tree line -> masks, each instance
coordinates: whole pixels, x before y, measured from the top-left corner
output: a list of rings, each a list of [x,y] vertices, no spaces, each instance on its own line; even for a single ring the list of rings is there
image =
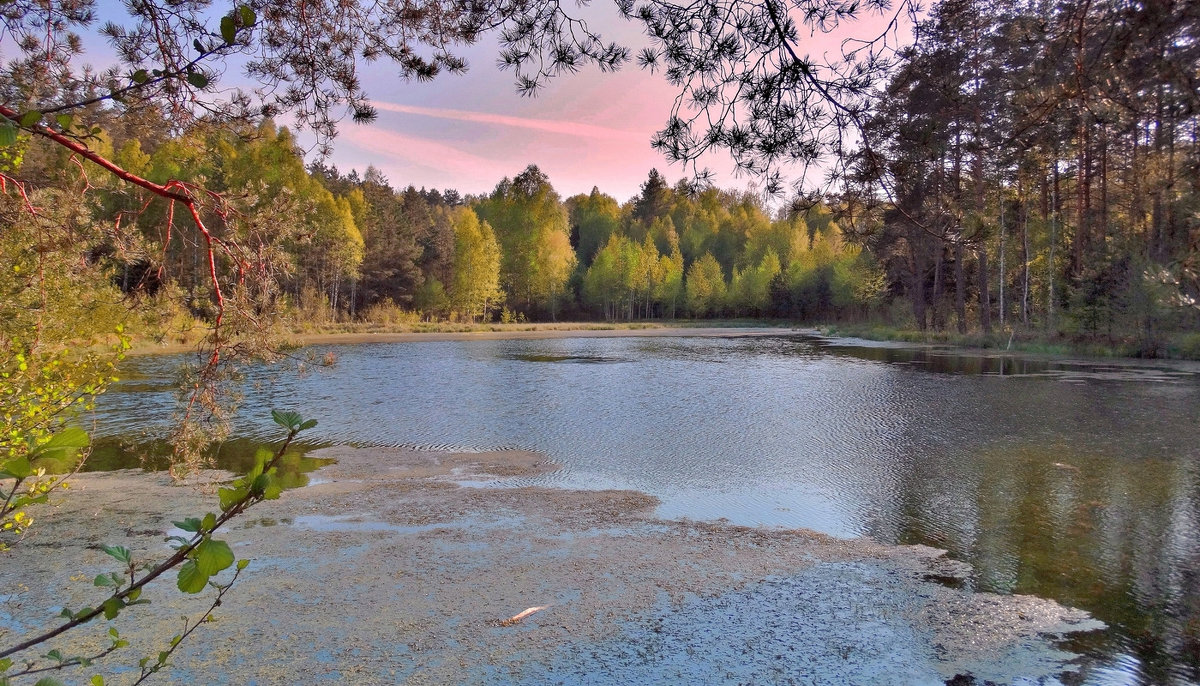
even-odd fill
[[[274,251],[277,290],[260,303],[331,321],[373,320],[401,309],[427,318],[460,320],[590,318],[613,320],[724,316],[827,318],[866,315],[884,294],[883,275],[868,252],[844,237],[831,209],[822,203],[798,212],[770,212],[761,195],[700,188],[682,180],[673,186],[652,169],[637,196],[623,203],[598,190],[564,199],[535,165],[499,182],[491,193],[474,196],[415,187],[394,188],[376,167],[345,173],[320,161],[307,165],[291,133],[269,121],[239,133],[204,126],[175,137],[142,136],[147,127],[128,121],[102,130],[102,148],[126,169],[151,181],[183,180],[222,197],[223,203],[204,210],[216,223],[233,214],[267,241],[259,250]],[[91,223],[105,227],[79,248],[126,294],[156,296],[165,287],[198,319],[212,318],[209,267],[182,232],[172,232],[167,210],[124,184],[106,181],[86,208]],[[53,185],[77,185],[88,167],[37,140],[25,140],[20,164],[25,175]],[[217,259],[215,269],[234,270],[234,263]]]
[[[1195,5],[1167,0],[1155,3],[944,0],[930,8],[868,107],[851,111],[862,137],[856,150],[846,149],[827,190],[772,207],[760,195],[709,188],[691,178],[672,185],[652,170],[636,196],[623,202],[599,190],[563,199],[535,165],[499,182],[491,193],[472,196],[392,185],[376,168],[344,174],[320,161],[307,165],[291,133],[267,119],[241,126],[201,117],[181,128],[159,107],[90,105],[79,116],[90,121],[89,144],[95,154],[155,183],[184,183],[214,199],[199,210],[219,227],[239,226],[273,278],[256,280],[255,308],[282,306],[327,321],[372,320],[400,311],[432,319],[626,319],[744,316],[822,321],[869,319],[919,329],[991,332],[996,327],[1086,336],[1137,337],[1152,355],[1164,332],[1199,326],[1197,256],[1200,251],[1200,105],[1195,74],[1200,52]],[[151,293],[170,287],[195,318],[213,319],[212,274],[245,268],[219,254],[212,266],[194,249],[195,235],[173,230],[170,205],[149,202],[146,191],[90,171],[93,166],[41,137],[22,135],[5,149],[6,169],[49,191],[98,190],[82,208],[103,230],[84,247],[88,259],[103,265],[124,293]]]
[[[991,331],[996,325],[1092,336],[1136,335],[1153,355],[1164,330],[1198,328],[1197,255],[1200,251],[1200,71],[1200,5],[1169,0],[1134,4],[1110,0],[1049,3],[1041,0],[945,0],[932,7],[864,125],[864,142],[845,183],[870,185],[879,216],[863,242],[886,271],[892,294],[902,295],[910,307],[907,319],[920,328]]]

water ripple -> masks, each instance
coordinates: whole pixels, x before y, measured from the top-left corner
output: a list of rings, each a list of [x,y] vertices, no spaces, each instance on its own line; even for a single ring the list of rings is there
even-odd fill
[[[451,341],[339,346],[337,367],[301,375],[266,366],[248,371],[243,408],[297,409],[321,421],[310,440],[364,446],[400,446],[429,450],[479,451],[511,448],[543,452],[563,469],[522,483],[588,488],[634,488],[659,496],[662,515],[815,529],[837,536],[871,536],[884,542],[934,544],[973,564],[977,589],[1041,594],[1089,609],[1113,627],[1104,669],[1130,674],[1124,666],[1135,653],[1137,678],[1153,683],[1187,680],[1188,669],[1200,673],[1200,577],[1192,571],[1200,564],[1200,380],[1195,366],[1058,360],[782,336],[769,338],[607,338]],[[95,417],[101,432],[119,435],[169,423],[174,359],[156,357],[131,360],[125,381],[103,399]],[[243,410],[234,433],[265,439],[278,435],[264,411]]]

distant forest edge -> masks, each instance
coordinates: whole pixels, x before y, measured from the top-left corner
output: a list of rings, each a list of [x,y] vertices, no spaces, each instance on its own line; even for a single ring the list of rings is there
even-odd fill
[[[303,326],[361,322],[633,321],[686,318],[758,318],[884,326],[903,331],[1117,342],[1136,355],[1200,357],[1200,95],[1190,80],[1200,41],[1180,42],[1172,25],[1148,26],[1131,41],[1108,41],[1100,28],[1056,40],[1038,18],[1037,3],[974,3],[945,0],[934,7],[862,127],[862,144],[824,194],[791,198],[773,211],[761,195],[674,182],[651,170],[636,196],[623,203],[599,190],[563,199],[543,172],[531,165],[481,196],[394,186],[375,168],[344,173],[319,161],[308,166],[291,133],[270,120],[237,133],[201,122],[177,134],[157,108],[94,109],[96,153],[153,182],[181,181],[222,199],[210,211],[239,214],[283,266],[276,291],[255,295]],[[39,137],[23,136],[3,150],[0,171],[18,169],[39,186],[46,208],[81,226],[109,226],[82,257],[124,294],[159,302],[163,335],[213,320],[211,285],[226,263],[207,264],[161,205]]]
[[[896,210],[865,211],[857,199],[833,195],[792,202],[772,214],[760,194],[695,187],[684,179],[673,185],[652,169],[637,196],[623,203],[597,189],[563,200],[536,165],[500,182],[489,195],[464,196],[453,190],[395,189],[376,168],[344,174],[318,162],[307,167],[289,131],[268,122],[243,137],[202,131],[158,142],[147,154],[141,138],[106,131],[115,159],[147,178],[184,177],[231,196],[271,218],[294,223],[276,245],[290,265],[276,303],[300,329],[351,327],[356,323],[401,326],[419,322],[622,321],[694,318],[752,318],[859,325],[843,330],[897,338],[897,330],[930,329],[932,338],[953,326],[980,334],[983,302],[1003,330],[1038,336],[1126,342],[1124,353],[1200,357],[1199,312],[1177,302],[1180,293],[1162,281],[1144,246],[1133,252],[1088,250],[1081,274],[1074,275],[1069,205],[1054,213],[1035,191],[1030,199],[1004,188],[1006,236],[991,217],[988,238],[956,242],[948,235],[940,240]],[[113,194],[113,204],[92,205],[97,220],[117,221],[124,214],[146,229],[132,245],[127,224],[120,247],[96,245],[90,257],[106,264],[114,286],[131,295],[155,299],[167,309],[182,301],[184,311],[160,312],[164,340],[209,318],[207,266],[188,245],[161,244],[162,218],[151,209],[126,206],[138,198]],[[30,140],[21,164],[45,177],[74,178],[70,162]],[[1111,230],[1107,241],[1136,246],[1144,234]],[[914,286],[914,263],[929,262],[925,283]],[[1060,174],[1051,193],[1061,198],[1071,180]],[[164,262],[175,279],[165,284],[156,279]]]

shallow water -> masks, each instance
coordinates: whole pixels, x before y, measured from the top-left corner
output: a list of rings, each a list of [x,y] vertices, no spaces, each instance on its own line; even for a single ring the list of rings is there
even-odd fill
[[[309,440],[336,443],[466,449],[522,448],[544,452],[564,468],[535,482],[574,487],[639,489],[662,498],[661,515],[814,529],[832,534],[938,546],[975,566],[974,588],[1005,593],[1033,593],[1090,610],[1112,628],[1075,644],[1091,656],[1083,671],[1088,683],[1185,683],[1200,680],[1200,379],[1196,366],[1077,361],[961,353],[784,335],[765,338],[614,338],[454,341],[339,346],[337,367],[304,375],[265,368],[250,371],[237,435],[263,439],[274,436],[265,408],[295,409],[320,421]],[[169,415],[171,371],[179,358],[147,357],[132,360],[120,388],[103,398],[97,419],[101,434],[127,435]]]

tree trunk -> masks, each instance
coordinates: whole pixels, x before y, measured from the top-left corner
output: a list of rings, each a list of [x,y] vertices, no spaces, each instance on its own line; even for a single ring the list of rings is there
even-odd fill
[[[1005,325],[1006,319],[1005,294],[1006,262],[1006,237],[1005,214],[1005,204],[1002,184],[1000,188],[999,217],[999,248],[1000,252],[999,259],[999,321],[1002,330]]]
[[[966,295],[964,267],[964,247],[960,227],[959,234],[956,238],[954,246],[955,278],[955,311],[957,322],[957,329],[960,334],[965,334],[967,330],[966,313]]]
[[[1023,273],[1021,319],[1024,326],[1029,326],[1030,304],[1030,252],[1028,224],[1029,207],[1022,197],[1023,218],[1022,223],[1022,251]],[[1020,188],[1017,193],[1020,197]]]

